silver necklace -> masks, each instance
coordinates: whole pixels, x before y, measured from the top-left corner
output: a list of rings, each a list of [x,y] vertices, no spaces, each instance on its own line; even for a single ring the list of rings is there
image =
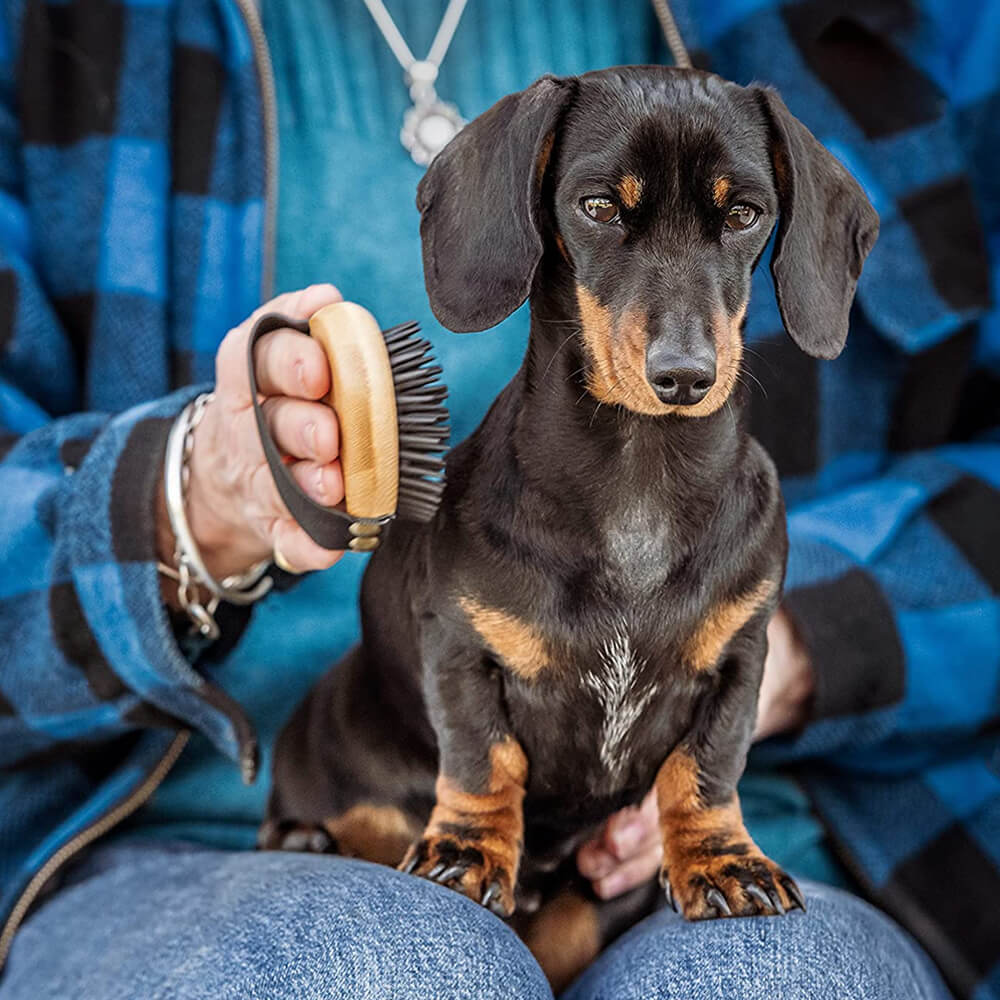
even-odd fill
[[[417,164],[426,166],[457,133],[465,123],[456,106],[439,99],[434,87],[440,65],[449,47],[468,0],[449,0],[448,4],[426,58],[417,60],[392,19],[382,0],[363,0],[376,25],[404,71],[404,78],[414,105],[405,112],[399,139]]]

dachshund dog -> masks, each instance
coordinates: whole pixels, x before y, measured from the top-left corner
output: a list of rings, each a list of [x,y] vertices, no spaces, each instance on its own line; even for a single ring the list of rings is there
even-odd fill
[[[492,107],[460,132],[429,168],[418,192],[426,285],[435,316],[452,331],[479,331],[496,325],[530,297],[531,335],[524,362],[474,434],[450,452],[443,504],[430,526],[397,524],[366,570],[362,593],[363,642],[320,680],[279,737],[262,847],[335,851],[392,865],[452,887],[513,921],[556,985],[563,985],[610,939],[657,904],[656,885],[599,903],[574,872],[574,851],[610,814],[657,789],[666,899],[688,919],[783,913],[803,903],[794,881],[759,850],[743,824],[736,790],[749,747],[766,650],[766,625],[780,598],[787,547],[784,508],[773,463],[744,428],[740,377],[743,327],[751,276],[776,226],[771,268],[784,327],[798,346],[812,356],[834,358],[844,345],[856,282],[878,232],[878,217],[855,181],[767,87],[741,87],[700,71],[650,66],[602,70],[574,78],[546,77]]]

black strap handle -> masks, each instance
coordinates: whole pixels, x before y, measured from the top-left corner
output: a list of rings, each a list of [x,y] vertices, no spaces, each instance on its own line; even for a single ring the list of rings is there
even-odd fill
[[[248,374],[256,421],[263,449],[278,492],[293,518],[318,545],[330,550],[344,550],[369,551],[377,547],[383,529],[390,523],[395,515],[389,515],[379,518],[358,518],[339,508],[323,506],[304,493],[294,479],[272,437],[260,402],[254,362],[254,348],[257,341],[266,334],[282,328],[289,328],[306,335],[310,333],[308,320],[297,320],[274,312],[260,317],[252,329],[248,344]]]

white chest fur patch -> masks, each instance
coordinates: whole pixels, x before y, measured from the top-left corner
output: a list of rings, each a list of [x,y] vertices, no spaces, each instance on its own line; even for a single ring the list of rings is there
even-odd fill
[[[650,700],[658,690],[656,683],[640,691],[637,680],[639,672],[644,664],[632,647],[625,622],[618,621],[600,648],[601,671],[589,671],[583,675],[584,684],[595,693],[604,713],[600,751],[601,761],[612,776],[617,776],[624,764],[621,755],[622,744]]]

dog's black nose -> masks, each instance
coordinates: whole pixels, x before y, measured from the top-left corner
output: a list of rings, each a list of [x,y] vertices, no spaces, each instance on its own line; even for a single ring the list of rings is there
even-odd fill
[[[647,378],[660,401],[667,404],[682,405],[692,405],[703,399],[715,383],[716,369],[714,357],[675,353],[668,349],[659,349],[655,344],[647,353]]]

